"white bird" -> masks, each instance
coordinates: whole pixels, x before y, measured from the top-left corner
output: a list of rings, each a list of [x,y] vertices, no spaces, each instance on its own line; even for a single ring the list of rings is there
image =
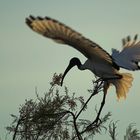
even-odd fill
[[[73,66],[77,65],[78,69],[82,70],[86,70],[87,69],[91,71],[97,76],[103,79],[105,84],[103,85],[108,85],[106,89],[112,84],[115,86],[118,99],[123,98],[121,97],[125,98],[128,91],[132,84],[133,78],[131,74],[127,73],[120,73],[119,71],[120,67],[122,67],[131,70],[139,70],[138,61],[140,61],[140,42],[136,42],[137,37],[135,37],[133,41],[130,43],[130,39],[124,40],[124,47],[122,51],[120,52],[114,49],[113,52],[112,56],[104,50],[97,44],[86,38],[81,34],[60,22],[51,18],[47,17],[41,18],[43,17],[37,17],[29,16],[26,20],[26,24],[34,31],[48,38],[50,38],[59,43],[69,45],[73,47],[79,51],[86,57],[87,57],[87,61],[83,64],[81,64],[80,60],[77,58],[72,58],[67,68],[64,73],[62,80],[62,84],[64,78],[67,73]]]

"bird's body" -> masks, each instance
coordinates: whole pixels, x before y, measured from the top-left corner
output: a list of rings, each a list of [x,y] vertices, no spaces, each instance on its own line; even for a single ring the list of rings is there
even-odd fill
[[[96,76],[101,77],[105,79],[109,78],[113,78],[114,76],[114,78],[119,74],[117,69],[112,66],[112,65],[108,63],[102,62],[102,59],[100,63],[100,61],[95,59],[96,60],[92,59],[88,59],[82,66],[81,64],[81,70],[87,69],[94,73]]]
[[[106,82],[108,83],[107,85],[113,84],[116,88],[117,96],[118,98],[125,97],[128,90],[131,86],[132,81],[133,79],[131,74],[127,73],[120,73],[118,68],[122,67],[119,63],[119,57],[112,57],[116,55],[116,53],[112,56],[109,54],[104,50],[97,44],[86,38],[81,34],[60,22],[50,18],[46,17],[45,18],[39,17],[35,17],[31,16],[28,18],[26,18],[26,22],[29,27],[36,32],[48,38],[52,39],[58,43],[65,44],[69,45],[81,52],[86,58],[87,56],[87,61],[83,64],[81,64],[80,60],[77,58],[72,58],[69,65],[64,73],[63,78],[64,78],[66,74],[73,66],[77,65],[77,66],[80,70],[84,70],[87,69],[91,71],[97,76],[101,78]],[[126,63],[122,66],[127,68]],[[130,70],[133,67],[129,67]],[[135,70],[137,70],[136,67]]]
[[[27,19],[27,24],[35,31],[44,36],[52,39],[58,43],[63,44],[67,44],[73,47],[79,51],[86,57],[89,59],[81,66],[81,69],[88,69],[90,70],[97,76],[104,78],[110,77],[110,76],[115,74],[116,73],[116,69],[119,69],[119,65],[118,67],[113,60],[112,62],[112,57],[104,50],[97,44],[84,37],[79,33],[75,31],[69,27],[57,21],[47,17],[43,18],[39,17],[35,18],[32,16],[30,16],[30,19]]]

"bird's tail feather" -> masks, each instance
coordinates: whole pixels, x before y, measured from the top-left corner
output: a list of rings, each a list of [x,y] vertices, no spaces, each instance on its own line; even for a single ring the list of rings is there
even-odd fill
[[[121,79],[113,80],[111,80],[111,83],[115,86],[116,90],[117,97],[118,99],[125,98],[126,98],[127,92],[128,94],[129,89],[132,85],[133,78],[131,74],[129,73],[121,73],[122,77]]]

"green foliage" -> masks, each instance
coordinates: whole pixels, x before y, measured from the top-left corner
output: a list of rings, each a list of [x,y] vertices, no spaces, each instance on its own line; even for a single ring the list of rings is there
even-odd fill
[[[117,127],[117,122],[118,121],[114,122],[111,121],[109,125],[109,131],[108,129],[109,133],[109,134],[112,139],[113,140],[117,140],[116,136],[117,137],[116,129]]]
[[[126,130],[126,135],[124,136],[124,140],[140,140],[140,135],[139,130],[135,129],[137,128],[133,128],[134,126],[134,124],[130,124]]]
[[[68,127],[73,127],[73,123],[70,120],[70,115],[67,111],[75,111],[77,108],[77,104],[80,103],[81,105],[85,103],[83,97],[75,97],[75,93],[69,93],[69,92],[66,86],[64,89],[64,93],[61,93],[61,96],[58,89],[59,79],[62,76],[54,74],[53,79],[53,80],[50,84],[51,86],[49,90],[49,92],[45,92],[44,97],[39,97],[38,93],[36,93],[37,97],[36,101],[32,99],[28,100],[27,101],[26,99],[24,104],[20,106],[19,111],[19,118],[15,115],[10,115],[13,119],[11,126],[7,127],[8,132],[13,132],[16,139],[21,139],[19,140],[26,139],[33,139],[31,140],[39,139],[43,140],[48,139],[58,139],[56,140],[63,139],[68,139],[70,138],[70,134],[68,130]],[[68,96],[71,95],[73,96]]]
[[[135,127],[134,129],[134,124],[131,124],[127,127],[126,132],[126,133],[124,137],[124,140],[140,140],[140,136],[139,129],[138,131]],[[118,133],[116,132],[117,126],[117,122],[119,121],[113,122],[111,121],[109,125],[109,134],[112,140],[117,140],[117,137]]]
[[[44,93],[44,97],[40,97],[36,89],[36,98],[34,101],[33,99],[25,100],[25,103],[19,107],[19,116],[11,114],[13,121],[10,126],[7,127],[7,131],[13,135],[13,140],[78,140],[87,140],[93,138],[96,134],[100,134],[104,131],[108,131],[109,135],[112,140],[117,140],[117,135],[116,131],[117,127],[117,122],[113,122],[111,121],[108,128],[106,124],[110,120],[111,114],[109,111],[105,116],[100,117],[101,112],[104,104],[105,96],[103,96],[103,100],[99,108],[99,112],[95,107],[96,115],[95,120],[87,120],[86,118],[82,119],[79,118],[82,111],[87,111],[88,107],[88,103],[92,97],[98,93],[103,91],[103,81],[98,80],[98,81],[93,82],[93,90],[88,91],[92,94],[85,103],[83,96],[77,97],[75,93],[70,93],[67,87],[64,87],[64,90],[60,92],[59,87],[62,75],[54,74],[48,92]],[[133,125],[132,124],[127,127],[126,134],[124,137],[124,140],[140,140],[140,134],[137,129],[133,129]]]

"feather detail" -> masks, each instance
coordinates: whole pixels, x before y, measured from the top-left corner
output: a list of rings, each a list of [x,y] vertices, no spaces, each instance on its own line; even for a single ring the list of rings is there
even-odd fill
[[[112,49],[112,56],[117,65],[123,68],[130,70],[140,70],[140,68],[138,64],[139,64],[140,60],[140,41],[137,41],[138,37],[138,35],[136,34],[133,39],[132,41],[130,37],[131,36],[125,37],[127,38],[122,39],[123,49],[121,51],[115,50],[117,49]]]
[[[127,73],[122,73],[121,76],[122,74],[122,78],[120,79],[114,80],[110,80],[110,84],[111,83],[115,86],[116,90],[117,98],[119,99],[124,98],[125,99],[130,87],[132,86],[132,84],[133,78],[131,74]]]
[[[86,38],[81,34],[71,28],[60,22],[51,18],[47,17],[41,18],[43,17],[38,17],[28,16],[30,17],[26,18],[26,23],[31,29],[40,34],[48,38],[50,38],[54,40],[56,42],[69,45],[73,47],[79,51],[86,57],[91,59],[93,58],[102,60],[105,63],[107,63],[113,66],[117,69],[116,65],[114,65],[112,58],[109,53],[108,53],[97,44],[94,42]]]

